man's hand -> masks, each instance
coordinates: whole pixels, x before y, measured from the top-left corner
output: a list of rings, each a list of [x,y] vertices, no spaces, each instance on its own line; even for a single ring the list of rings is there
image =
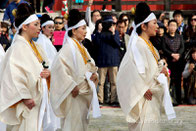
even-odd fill
[[[28,108],[29,109],[31,110],[35,105],[35,103],[33,99],[23,99],[22,101]]]
[[[109,29],[109,31],[111,31],[113,35],[115,34],[115,30],[114,26],[111,26]]]
[[[93,4],[93,0],[89,0],[88,6],[91,6]]]
[[[168,76],[168,73],[166,67],[164,66],[161,72],[162,73],[166,75],[164,76]]]
[[[73,97],[75,98],[79,93],[79,88],[77,86],[71,91],[73,92],[71,92]]]
[[[144,97],[148,100],[152,100],[152,93],[149,88],[144,95]]]
[[[40,74],[41,77],[46,79],[47,78],[50,76],[50,70],[46,69],[44,69]]]
[[[189,66],[189,72],[191,73],[195,67],[195,66],[192,62]]]
[[[172,53],[172,55],[171,55],[174,59],[174,61],[178,61],[180,57],[180,54],[176,53]]]
[[[99,79],[96,73],[93,73],[90,78],[90,80],[92,80],[95,84],[96,86],[98,84],[99,80]]]

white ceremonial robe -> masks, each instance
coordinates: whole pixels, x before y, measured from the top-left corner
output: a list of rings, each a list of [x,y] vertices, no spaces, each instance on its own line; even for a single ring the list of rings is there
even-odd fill
[[[123,59],[120,66],[119,71],[117,75],[117,91],[120,104],[123,111],[126,115],[126,120],[129,124],[129,130],[132,131],[158,131],[159,129],[160,112],[162,108],[162,105],[164,89],[160,84],[157,79],[159,75],[162,68],[158,66],[158,65],[152,53],[143,39],[139,37],[137,42],[136,45],[139,51],[142,55],[142,59],[144,63],[145,67],[145,73],[141,74],[139,73],[134,60],[133,55],[131,50],[128,50]],[[146,100],[144,97],[145,92],[149,89],[150,89],[153,95],[152,96],[152,100],[150,101]]]
[[[45,35],[41,33],[40,33],[37,41],[36,42],[41,45],[46,54],[49,61],[50,66],[51,65],[57,53],[57,50],[56,49],[49,38]]]
[[[0,92],[0,120],[4,123],[9,125],[13,125],[12,131],[38,131],[38,123],[40,107],[43,93],[42,77],[41,79],[40,74],[43,69],[42,64],[38,60],[33,50],[27,41],[22,36],[18,35],[13,45],[7,51],[1,66],[0,73],[0,87],[1,85]],[[25,104],[20,101],[23,99],[34,99],[35,105],[30,111]],[[46,56],[41,48],[35,43],[38,50],[43,59],[47,62]],[[14,104],[16,106],[11,108]]]
[[[42,46],[43,49],[46,53],[47,57],[49,61],[49,68],[50,68],[55,57],[57,53],[56,49],[49,38],[45,35],[41,33],[40,34],[38,38],[37,43]],[[54,131],[60,128],[61,128],[60,123],[60,118],[56,117],[52,109],[50,102],[49,103],[50,113],[51,123],[49,125],[47,124],[42,127],[46,127],[42,130],[47,131]],[[45,117],[43,118],[46,118],[46,114]]]
[[[71,46],[71,44],[67,43],[66,42],[58,54],[53,63],[51,70],[51,102],[53,109],[55,113],[58,117],[62,117],[64,120],[62,131],[86,131],[87,129],[88,124],[89,120],[88,121],[87,116],[93,95],[92,89],[89,86],[86,79],[85,78],[85,74],[87,71],[92,72],[96,72],[97,68],[94,64],[94,62],[88,53],[89,58],[91,58],[91,62],[90,62],[85,65],[85,64],[78,48],[76,44],[74,42],[75,50],[75,58],[73,56]],[[79,95],[75,98],[73,98],[71,92],[77,85],[79,89]]]
[[[0,65],[1,67],[1,62],[3,59],[5,55],[5,52],[2,46],[0,44]],[[1,131],[6,131],[6,125],[4,123],[0,122],[0,127]]]

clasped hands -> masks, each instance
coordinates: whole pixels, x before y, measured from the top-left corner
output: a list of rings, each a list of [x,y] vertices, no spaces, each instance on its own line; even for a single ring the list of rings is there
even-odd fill
[[[97,74],[95,73],[93,73],[90,78],[90,80],[92,80],[95,84],[96,85],[97,85],[99,81],[98,78]],[[71,92],[72,93],[72,97],[76,98],[74,97],[78,96],[79,92],[79,89],[77,85]]]
[[[22,101],[28,108],[29,109],[31,110],[35,105],[35,103],[33,99],[22,99]],[[50,75],[50,71],[48,69],[44,69],[40,74],[41,77],[47,79]]]

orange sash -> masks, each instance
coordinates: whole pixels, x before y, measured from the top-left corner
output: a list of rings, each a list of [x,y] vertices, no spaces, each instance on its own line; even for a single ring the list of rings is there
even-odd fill
[[[89,59],[84,47],[78,43],[75,39],[72,38],[73,40],[76,44],[83,58],[85,64],[88,64],[86,63],[90,60]]]
[[[140,36],[146,43],[147,44],[155,59],[158,65],[158,62],[160,58],[156,51],[155,50],[155,49],[151,42],[149,40],[149,42],[145,40],[145,39]]]

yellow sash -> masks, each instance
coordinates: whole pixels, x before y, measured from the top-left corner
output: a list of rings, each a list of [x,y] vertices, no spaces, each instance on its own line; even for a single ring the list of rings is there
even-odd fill
[[[148,42],[143,38],[140,36],[146,43],[147,44],[155,59],[158,65],[158,62],[160,58],[156,51],[155,50],[155,49],[151,42],[150,41]]]
[[[85,64],[87,64],[87,63],[89,60],[88,56],[84,47],[78,43],[75,39],[72,38],[73,40],[76,44],[83,58]]]
[[[38,59],[38,60],[41,64],[43,61],[43,59],[36,47],[34,42],[32,40],[32,44],[28,41],[29,44],[33,50],[35,54]]]
[[[28,40],[28,42],[33,50],[35,54],[38,59],[38,60],[41,64],[43,61],[43,59],[36,47],[34,41],[32,41],[32,45]],[[50,90],[50,75],[46,80],[47,82],[48,90]]]

